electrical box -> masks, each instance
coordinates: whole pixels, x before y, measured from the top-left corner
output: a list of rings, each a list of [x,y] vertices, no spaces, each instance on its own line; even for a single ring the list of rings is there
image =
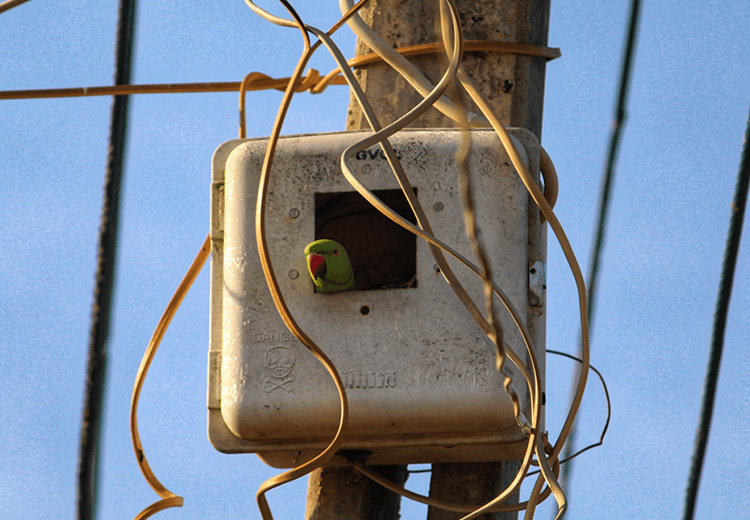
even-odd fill
[[[283,137],[279,141],[270,182],[266,222],[271,261],[283,294],[296,321],[332,360],[345,384],[350,405],[350,419],[341,450],[361,450],[372,464],[509,460],[520,459],[528,442],[514,418],[512,405],[495,366],[493,346],[445,282],[426,243],[384,217],[349,186],[340,169],[340,157],[345,148],[369,135],[366,131]],[[336,432],[340,414],[338,393],[327,371],[285,327],[272,301],[259,260],[255,234],[256,197],[267,139],[249,139],[224,142],[214,153],[212,177],[212,236],[211,330],[208,377],[208,437],[218,450],[228,453],[255,453],[273,467],[292,467],[311,459],[327,446]],[[490,130],[472,130],[469,166],[477,221],[495,281],[515,304],[532,335],[540,365],[544,367],[544,279],[546,235],[537,210],[496,135]],[[477,263],[466,236],[455,162],[462,131],[448,129],[420,130],[403,130],[390,139],[437,237]],[[304,247],[317,238],[337,239],[349,252],[355,272],[356,290],[330,294],[316,293],[307,271]],[[351,161],[351,170],[371,191],[408,220],[415,220],[379,145],[358,153]],[[540,148],[536,137],[524,129],[511,129],[511,134],[532,175],[538,177]],[[446,254],[453,269],[481,310],[485,309],[481,280]],[[495,300],[507,343],[524,361],[528,359],[521,336],[500,302]],[[512,366],[513,384],[529,417],[529,393],[521,374]],[[329,464],[343,464],[343,459],[335,456]]]

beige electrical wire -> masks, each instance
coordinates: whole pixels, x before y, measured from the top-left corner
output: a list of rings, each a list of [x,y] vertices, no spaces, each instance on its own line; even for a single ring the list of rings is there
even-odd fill
[[[422,217],[418,216],[424,213],[411,188],[398,160],[395,155],[388,160],[391,160],[393,169],[417,216],[419,224],[427,223],[426,216]],[[370,106],[367,102],[363,92],[352,76],[350,71],[345,70],[345,75],[353,91],[354,96],[361,104],[368,120],[375,130],[379,126]],[[530,386],[530,393],[534,396],[539,395],[540,381],[538,366],[534,355],[533,348],[530,348],[531,352],[532,362],[535,368],[536,381],[536,389],[532,388],[528,375],[523,364],[519,362],[519,367],[526,376],[527,382]],[[333,43],[324,38],[324,35],[318,35],[324,42],[339,63],[343,62],[343,57]],[[467,294],[466,296],[471,305],[479,316],[479,320],[485,330],[489,330],[489,334],[492,335],[492,330],[473,304]],[[381,203],[375,207],[392,219],[391,210]],[[392,148],[386,139],[380,143],[387,157],[389,150],[392,154]],[[535,422],[538,423],[541,415],[541,409],[536,400],[534,406],[535,413]],[[391,484],[388,488],[399,492],[403,492],[406,496],[410,496],[410,493],[404,489]],[[424,110],[429,106],[429,98],[424,104]],[[506,495],[510,495],[515,490],[511,488]],[[463,287],[457,282],[458,288],[463,292]],[[530,449],[528,452],[529,462],[532,453]],[[441,507],[442,503],[435,503],[436,507]],[[392,132],[396,132],[399,128],[393,127]],[[526,338],[530,347],[530,341],[526,333]],[[440,251],[430,244],[435,250]],[[521,478],[517,483],[520,485]],[[369,197],[373,195],[368,192]],[[451,285],[456,290],[456,286]],[[312,30],[314,28],[307,27]],[[359,192],[364,195],[365,193]]]
[[[439,248],[428,242],[437,263],[446,280],[486,334],[492,338],[496,336],[493,342],[502,344],[502,334],[498,334],[493,325],[483,318],[481,314],[446,261],[442,252]],[[426,215],[407,178],[400,161],[396,156],[391,145],[386,137],[379,143],[398,181],[401,188],[417,219],[417,223],[426,234],[434,235]],[[367,100],[366,96],[350,71],[344,68],[345,77],[351,88],[355,98],[362,107],[366,118],[374,131],[382,131],[380,124]],[[338,63],[345,63],[343,56],[333,42],[324,35],[316,33],[322,40]],[[389,218],[395,213],[382,202],[378,202],[375,207]],[[500,360],[505,357],[501,344],[498,348],[498,356]],[[391,125],[391,135],[403,127]],[[523,365],[519,368],[525,373],[527,381],[531,380]],[[377,199],[372,193],[368,191],[367,198]],[[430,104],[425,102],[421,110],[426,110]],[[528,425],[520,424],[522,428],[528,429]],[[307,26],[314,32],[314,28]],[[357,186],[352,186],[357,190]],[[517,399],[514,404],[517,405]]]
[[[545,474],[548,480],[552,480],[556,477],[550,473],[549,466],[550,465],[546,464],[546,460],[542,459],[542,469]],[[542,448],[541,441],[539,437],[537,437],[537,451],[541,453],[543,451]],[[345,165],[345,159],[342,158],[342,165],[346,166]],[[474,513],[477,515],[481,513],[481,511]],[[475,515],[470,515],[471,519]],[[424,103],[427,104],[429,103]],[[344,156],[345,157],[346,153]]]
[[[499,135],[523,181],[535,201],[540,207],[545,218],[550,221],[553,228],[560,241],[578,285],[582,327],[584,337],[588,337],[588,330],[585,310],[586,306],[585,291],[583,279],[569,243],[549,204],[540,202],[544,197],[525,168],[514,147],[512,142],[502,126],[494,115],[490,119]],[[564,495],[559,487],[543,452],[543,446],[538,442],[537,451],[544,478],[550,483],[558,501],[559,507],[558,516],[563,516],[565,509],[565,500]],[[567,420],[557,444],[552,450],[550,458],[556,466],[556,458],[562,445],[569,431],[569,427],[580,403],[580,398],[585,387],[585,373],[579,381],[578,390],[578,399],[572,406]],[[481,106],[485,115],[490,118],[489,107],[478,99],[478,92],[467,82],[468,78],[458,75],[476,103]],[[553,203],[556,198],[557,190],[556,175],[551,174],[549,179],[553,182],[545,182],[546,187],[550,187],[548,195]],[[530,501],[530,509],[527,516],[533,516],[534,501],[539,497],[539,493],[536,489]],[[545,152],[543,160],[548,169],[554,170],[551,162]],[[588,368],[588,356],[584,355],[583,363],[585,372]],[[342,159],[342,169],[346,172],[344,159]]]
[[[283,320],[289,329],[302,344],[322,363],[331,376],[339,394],[341,408],[339,425],[333,440],[322,452],[310,461],[265,481],[256,493],[256,497],[263,519],[269,520],[273,518],[265,496],[266,492],[278,486],[303,476],[321,466],[334,455],[343,439],[348,423],[348,402],[344,386],[335,366],[325,354],[305,332],[297,325],[288,308],[278,285],[270,258],[265,231],[265,209],[268,193],[269,175],[282,121],[288,109],[292,91],[288,89],[282,102],[264,160],[256,205],[256,237],[261,263],[273,300]],[[309,42],[306,42],[305,51],[299,61],[292,78],[300,78],[303,69],[311,54]]]
[[[406,80],[421,96],[426,97],[432,89],[431,82],[413,64],[400,54],[363,21],[361,17],[357,15],[349,20],[348,25],[357,36],[359,40],[367,45]],[[466,114],[466,110],[447,98],[442,96],[434,102],[436,108],[457,122],[466,119],[470,127],[485,127],[489,124],[485,119],[472,113]],[[338,0],[342,12],[351,7],[352,0]]]
[[[9,100],[124,95],[228,92],[240,90],[242,82],[206,82],[116,85],[66,88],[10,90],[0,91],[0,100]],[[470,40],[465,42],[465,51],[495,51],[544,57],[550,60],[560,56],[559,49],[502,41],[478,41]],[[323,93],[329,85],[346,85],[347,81],[340,75],[340,67],[322,77],[316,69],[312,69],[296,85],[295,92],[309,91],[315,94]],[[274,78],[259,72],[254,72],[244,88],[246,91],[273,90],[284,92],[290,78]],[[393,49],[402,56],[416,56],[441,52],[443,48],[436,43],[432,43]],[[384,60],[374,52],[351,58],[347,63],[349,67],[358,68]]]
[[[375,133],[363,140],[348,147],[342,155],[341,162],[342,172],[354,189],[360,193],[369,203],[394,222],[448,253],[460,262],[464,264],[477,275],[481,277],[481,272],[474,264],[452,248],[435,237],[412,224],[386,206],[354,176],[347,163],[359,152],[377,144],[392,133],[406,126],[414,120],[440,96],[450,81],[450,66],[449,70],[430,94],[421,102],[406,114],[387,127]],[[510,310],[514,306],[500,288],[495,286],[495,292]],[[520,318],[520,314],[513,309],[510,315],[515,315],[514,320],[521,330],[526,330]],[[484,330],[491,330],[486,323],[482,326]],[[516,359],[522,371],[523,363]],[[526,334],[526,336],[530,348],[530,340]],[[513,351],[509,349],[509,356]]]
[[[464,40],[464,52],[502,52],[525,55],[543,57],[549,60],[561,57],[560,48],[555,48],[512,42],[483,40]],[[392,49],[403,57],[442,53],[444,49],[443,45],[436,42],[409,46]],[[348,67],[359,68],[386,61],[376,51],[354,57],[347,61]],[[321,79],[319,83],[311,89],[312,93],[321,93],[331,83],[340,78],[341,67],[334,69]]]
[[[0,3],[0,13],[2,13],[8,10],[18,6],[28,1],[29,0],[7,0],[4,2]]]
[[[233,82],[214,82],[116,85],[66,88],[0,91],[0,100],[38,99],[49,98],[82,97],[121,95],[156,94],[197,93],[228,92],[237,92],[240,88],[242,82],[237,81]],[[273,78],[265,74],[257,72],[252,80],[246,86],[246,91],[277,90],[284,92],[290,78]],[[303,91],[312,88],[315,84],[310,84],[311,78],[305,78],[297,85],[297,91]],[[345,84],[343,78],[333,78],[332,84],[341,85]],[[315,71],[315,81],[320,79],[319,73]]]
[[[547,459],[544,449],[545,447],[540,436],[536,436],[536,454],[541,473],[539,480],[544,479],[554,495],[559,507],[558,517],[564,515],[566,508],[566,501],[565,496]],[[456,76],[480,109],[483,114],[491,120],[497,121],[496,117],[484,100],[477,100],[478,93],[469,79],[462,66],[459,66]],[[448,2],[444,0],[439,2],[441,19],[441,32],[443,36],[444,44],[447,48],[451,43],[451,25],[457,23],[454,18],[448,18]],[[514,165],[518,168],[517,163],[523,164],[515,147],[506,132],[507,141],[503,139],[503,135],[499,135],[504,146]],[[539,496],[532,493],[527,505],[526,516],[533,517],[534,505]],[[469,520],[478,517],[483,512],[488,510],[493,502],[462,519]],[[526,467],[515,476],[516,478],[528,471]],[[536,189],[536,182],[531,178],[531,182]],[[526,175],[530,178],[527,170]],[[507,142],[511,143],[509,147]]]
[[[549,458],[555,461],[568,435],[582,398],[589,367],[587,304],[585,285],[581,271],[563,229],[543,195],[526,169],[504,127],[491,111],[463,69],[459,69],[457,75],[462,84],[481,111],[490,121],[507,150],[516,169],[531,195],[549,222],[560,243],[575,279],[579,294],[579,305],[583,342],[583,357],[581,374],[574,400],[563,428]],[[526,518],[532,518],[541,487],[545,480],[550,487],[559,505],[557,518],[562,518],[566,509],[566,500],[563,492],[553,475],[547,459],[539,454],[543,448],[539,443],[537,456],[542,473],[533,489],[526,511]]]
[[[549,223],[557,237],[575,280],[578,292],[583,344],[582,367],[576,393],[569,412],[561,432],[549,458],[555,461],[570,431],[583,395],[589,368],[589,336],[587,314],[587,300],[585,282],[576,258],[565,232],[551,207],[527,170],[505,128],[493,113],[464,70],[458,69],[458,78],[472,99],[491,123],[509,154],[512,162],[525,186]],[[565,500],[561,488],[551,488],[560,507],[557,518],[561,518],[565,511]],[[533,516],[535,504],[532,498],[537,496],[543,480],[541,475],[534,488],[527,510],[527,517]],[[545,468],[543,462],[547,459],[542,458],[539,463],[543,473],[549,472],[549,467]],[[546,480],[549,475],[544,475]]]
[[[542,176],[544,184],[544,188],[543,195],[550,207],[550,209],[553,209],[557,201],[559,190],[559,183],[557,173],[553,162],[551,158],[544,148],[540,146],[540,172]],[[541,223],[545,223],[546,219],[543,212],[540,215],[540,219]]]
[[[376,142],[385,134],[396,131],[407,124],[420,115],[419,110],[425,110],[442,92],[450,79],[451,72],[449,66],[449,70],[441,81],[445,84],[439,84],[426,99],[406,115],[390,126],[367,139],[346,150],[342,156],[342,170],[349,181],[357,191],[367,199],[373,205],[392,220],[432,243],[439,243],[434,237],[429,237],[409,223],[393,212],[379,201],[373,194],[365,189],[358,182],[348,170],[346,163],[347,159],[357,152],[370,146]],[[536,392],[531,389],[532,399],[532,403],[536,401],[535,409],[540,411],[539,405],[535,397],[539,395],[540,384],[538,367],[535,367],[536,385]],[[484,507],[491,508],[505,499],[514,489],[512,484],[507,495],[502,495],[494,500],[491,504]],[[519,485],[528,466],[526,464],[517,477],[515,485]],[[533,349],[530,344],[528,334],[524,334],[530,351],[530,356],[533,362],[535,361]],[[515,318],[518,326],[523,332],[523,326],[517,313],[515,313]],[[536,437],[538,443],[538,432],[534,432],[537,433],[529,440],[534,441]],[[523,363],[517,360],[520,369],[524,370]],[[461,256],[453,251],[448,251],[455,256]],[[391,147],[383,145],[384,151]],[[471,264],[462,257],[461,261]],[[477,267],[472,268],[478,275]],[[504,299],[506,304],[510,303],[505,297]],[[448,249],[443,243],[439,245]],[[514,315],[511,305],[510,312]],[[528,454],[530,461],[531,450]],[[512,354],[512,350],[508,349],[508,352]],[[481,511],[477,511],[476,514],[481,514]],[[460,53],[453,55],[458,57]],[[537,415],[535,413],[535,418],[541,414]],[[532,449],[533,441],[530,446]]]
[[[174,494],[163,486],[153,473],[147,461],[140,438],[137,421],[137,412],[140,395],[148,370],[160,343],[177,309],[209,255],[211,244],[209,235],[200,251],[165,310],[149,343],[136,376],[131,404],[130,422],[131,434],[137,461],[147,482],[162,499],[146,508],[137,515],[136,520],[143,520],[162,510],[183,505],[183,498]],[[299,338],[324,365],[332,376],[340,393],[341,405],[341,416],[338,432],[331,444],[320,454],[309,462],[266,481],[260,488],[256,496],[264,520],[272,520],[270,509],[264,495],[270,489],[300,477],[321,465],[334,454],[340,443],[348,420],[348,405],[343,384],[334,366],[321,350],[312,342],[304,343],[304,334],[293,321],[288,312],[282,316],[292,332],[301,332],[303,338]],[[286,84],[286,90],[275,128],[276,141],[280,132],[280,123],[291,99],[291,95],[300,83],[301,71],[312,52],[309,45],[309,39],[306,39],[306,50],[293,77]],[[277,306],[279,297],[284,308],[283,300],[277,286],[273,284],[270,288]],[[264,235],[258,249],[264,247],[261,256],[262,263],[267,252],[267,246]],[[270,263],[263,263],[264,271],[268,276],[269,271],[274,282],[273,272]],[[248,75],[242,83],[245,86],[258,76]],[[244,134],[244,119],[240,120],[240,134]],[[244,92],[242,92],[241,111],[244,116]],[[369,0],[363,0],[353,11],[365,4]],[[259,220],[263,221],[263,213],[261,209]],[[265,200],[258,207],[265,208]],[[262,190],[259,190],[259,200],[262,196]],[[338,28],[343,21],[333,27]]]
[[[205,240],[201,249],[172,297],[160,319],[144,354],[136,376],[131,400],[130,417],[130,431],[137,462],[146,480],[152,488],[162,499],[147,507],[136,516],[136,520],[143,520],[162,510],[172,507],[181,507],[183,503],[183,498],[166,489],[156,477],[148,464],[142,445],[139,433],[137,419],[138,403],[146,375],[160,343],[173,317],[209,255],[211,247],[210,234]]]
[[[530,463],[530,459],[532,452],[532,444],[530,441],[529,449],[526,457]],[[271,144],[269,142],[269,149],[266,155],[266,162],[272,154]],[[429,99],[424,103],[425,110],[433,100]],[[278,139],[278,133],[273,133],[272,140]],[[262,202],[259,195],[258,209],[262,207]],[[540,417],[540,407],[537,406],[539,412],[535,415]],[[457,59],[460,53],[456,53],[456,62],[457,64]],[[268,170],[265,164],[264,167],[264,172]],[[257,226],[256,229],[261,229],[263,226]],[[537,372],[537,383],[539,382],[538,377],[538,369]],[[518,479],[518,484],[519,484],[522,479]],[[522,368],[523,370],[523,364],[519,363]],[[284,312],[281,308],[279,312]],[[533,349],[531,349],[532,353],[533,356]],[[248,0],[245,1],[249,4]],[[536,393],[532,391],[532,394]],[[537,390],[539,387],[537,385]],[[259,495],[261,492],[259,490]],[[538,395],[538,391],[536,394]],[[532,438],[531,440],[533,440],[533,436]],[[525,466],[528,467],[528,465]],[[527,337],[528,339],[528,334]]]
[[[243,79],[238,88],[240,96],[239,113],[240,120],[239,125],[239,138],[246,138],[246,124],[245,95],[248,90],[262,90],[259,86],[262,82],[270,80],[278,84],[283,81],[283,86],[280,90],[285,91],[287,87],[291,84],[291,78],[284,78],[280,80],[275,80],[259,72],[249,72]],[[320,82],[320,76],[317,70],[311,68],[307,74],[298,81],[294,83],[294,92],[301,92],[307,90],[311,90]]]
[[[535,199],[532,189],[529,185],[533,185],[533,190],[540,191],[527,170],[507,132],[480,95],[463,68],[458,68],[457,76],[462,85],[483,114],[490,120],[499,136],[524,184]],[[552,471],[544,451],[544,447],[540,439],[537,439],[536,453],[541,472],[540,476],[529,500],[526,511],[526,517],[531,519],[541,490],[540,483],[545,480],[552,491],[558,504],[558,518],[564,515],[567,505],[564,493]],[[446,4],[441,1],[441,12],[443,20],[443,35],[447,38],[447,32],[445,27],[447,23],[443,8]],[[464,520],[476,517],[473,515],[468,515]],[[558,229],[553,225],[553,229],[557,233]]]
[[[459,79],[464,87],[485,116],[489,119],[509,153],[512,162],[527,189],[549,223],[557,237],[575,280],[577,286],[583,343],[582,367],[576,393],[569,412],[560,434],[549,457],[553,462],[557,458],[568,435],[581,401],[584,391],[590,363],[589,346],[589,336],[587,314],[587,299],[585,282],[576,258],[565,232],[551,207],[529,173],[515,148],[513,143],[503,125],[494,115],[486,104],[466,73],[459,69],[458,74]],[[562,490],[551,489],[558,500],[560,507],[558,519],[564,514],[564,498],[561,494]],[[540,475],[531,497],[537,496],[543,480]],[[533,515],[534,502],[530,499],[527,514]],[[550,470],[541,465],[543,472]]]
[[[276,148],[283,123],[294,93],[294,86],[299,79],[306,64],[318,45],[311,46],[307,30],[298,15],[286,0],[280,0],[294,18],[293,22],[272,15],[255,6],[251,0],[246,0],[247,4],[257,13],[275,23],[289,27],[298,27],[302,33],[304,42],[304,50],[299,60],[281,103],[268,144],[260,176],[256,208],[256,237],[261,263],[271,295],[283,321],[299,341],[322,363],[333,379],[339,394],[341,408],[339,426],[333,439],[323,451],[310,461],[265,481],[257,491],[256,498],[263,520],[272,520],[272,515],[265,496],[266,491],[303,476],[324,464],[336,453],[341,442],[348,423],[348,402],[345,388],[335,366],[325,354],[315,343],[297,324],[287,306],[275,275],[269,254],[265,229],[265,212],[271,173]],[[330,35],[350,16],[365,4],[368,0],[362,0],[329,31]]]
[[[507,351],[502,342],[503,331],[494,309],[494,299],[492,277],[483,243],[480,239],[475,215],[472,189],[468,166],[469,157],[471,149],[471,139],[467,120],[462,120],[461,131],[459,143],[455,159],[460,193],[464,207],[463,214],[465,233],[474,252],[480,271],[485,299],[485,310],[488,322],[493,332],[488,335],[495,345],[496,355],[496,369],[505,375],[504,386],[506,391],[511,397],[514,403],[514,411],[519,425],[528,436],[531,432],[527,424],[526,429],[520,416],[522,411],[517,393],[511,386],[512,380],[511,375],[503,371]],[[540,387],[532,388],[527,376],[527,382],[532,399],[538,399]],[[455,94],[455,78],[450,84]],[[534,356],[534,368],[538,362]]]

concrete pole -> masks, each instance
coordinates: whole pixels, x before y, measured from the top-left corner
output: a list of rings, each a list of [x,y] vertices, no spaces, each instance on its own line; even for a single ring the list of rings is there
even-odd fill
[[[467,73],[472,77],[495,112],[507,126],[525,127],[541,139],[543,99],[546,63],[544,58],[493,52],[466,52],[463,61]],[[311,473],[308,491],[306,516],[308,520],[398,520],[400,497],[348,468],[323,468]],[[504,41],[547,46],[550,0],[457,0],[465,39]],[[360,13],[367,24],[396,48],[439,41],[439,3],[420,0],[372,0]],[[434,464],[429,495],[460,503],[483,503],[493,498],[512,480],[519,468],[518,462]],[[395,120],[419,102],[421,96],[396,72],[385,64],[374,64],[355,72],[383,127]],[[445,65],[443,55],[409,58],[433,83],[439,80]],[[454,127],[452,121],[433,108],[410,125],[419,128]],[[530,258],[543,258],[546,245],[540,226],[530,226]],[[347,130],[370,129],[359,107],[352,99],[347,118]],[[406,466],[383,466],[374,468],[401,486],[408,477]],[[464,515],[429,507],[428,520],[455,520]],[[543,327],[536,331],[537,316],[530,315],[527,322],[534,342],[543,341]],[[484,515],[486,520],[509,520],[518,518],[516,513]],[[356,55],[372,52],[365,44],[357,41]],[[463,104],[477,111],[467,98]]]
[[[499,118],[508,126],[527,128],[541,139],[542,117],[546,63],[544,58],[493,52],[464,52],[463,65]],[[503,41],[547,46],[550,0],[456,0],[460,13],[465,40]],[[419,0],[372,0],[361,12],[364,20],[384,39],[396,47],[401,47],[441,41],[438,31],[439,11],[438,2]],[[356,71],[357,77],[383,126],[395,120],[419,102],[422,98],[399,74],[386,64],[380,62]],[[445,69],[445,56],[423,56],[408,58],[435,84]],[[410,126],[421,128],[454,127],[452,121],[433,108]],[[351,100],[347,122],[347,130],[369,129],[356,101]],[[356,55],[372,52],[364,43],[357,41]],[[463,103],[475,110],[467,96]]]

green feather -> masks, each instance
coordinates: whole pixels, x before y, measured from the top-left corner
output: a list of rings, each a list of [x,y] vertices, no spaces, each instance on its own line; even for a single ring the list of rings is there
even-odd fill
[[[354,288],[354,275],[349,255],[342,245],[330,239],[321,239],[313,242],[305,248],[304,253],[307,259],[308,272],[315,286],[315,291],[321,293],[329,293],[346,291]]]

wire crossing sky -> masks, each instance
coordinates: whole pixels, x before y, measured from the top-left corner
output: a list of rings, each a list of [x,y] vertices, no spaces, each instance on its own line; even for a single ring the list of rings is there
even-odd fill
[[[126,145],[129,96],[115,96],[112,105],[107,164],[104,180],[104,193],[97,251],[97,264],[85,385],[84,410],[81,422],[81,436],[78,467],[77,498],[77,514],[79,519],[85,520],[96,517],[96,506],[99,484],[101,419],[106,381],[106,349],[109,333],[115,274],[115,264],[117,248],[119,212]],[[129,84],[131,76],[136,4],[135,0],[121,0],[119,9],[115,61],[115,84]]]
[[[597,299],[596,299],[600,265],[606,233],[606,226],[614,180],[615,166],[627,116],[627,101],[632,73],[641,6],[640,0],[633,0],[630,5],[629,17],[626,33],[626,40],[623,52],[619,84],[617,92],[615,111],[607,153],[604,175],[602,177],[597,215],[597,222],[587,279],[588,307],[589,328],[593,339],[593,328]],[[562,459],[568,459],[576,450],[577,430],[575,424],[564,450]],[[570,483],[575,460],[571,460],[561,468],[561,482]],[[578,342],[580,355],[582,342],[580,338]],[[571,388],[571,397],[575,392],[575,388]],[[578,366],[573,373],[578,374]]]
[[[741,238],[750,181],[750,154],[747,149],[750,138],[750,118],[748,118],[748,124],[743,141],[743,147],[734,198],[731,207],[731,214],[713,322],[713,330],[706,372],[701,410],[686,492],[683,519],[690,520],[694,518],[702,471],[708,443],[715,402],[730,303]]]

